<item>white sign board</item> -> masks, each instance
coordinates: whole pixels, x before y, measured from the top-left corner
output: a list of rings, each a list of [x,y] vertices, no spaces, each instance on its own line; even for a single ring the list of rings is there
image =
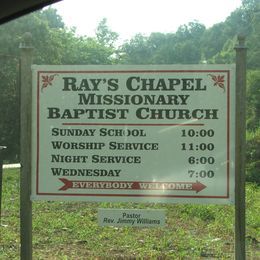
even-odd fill
[[[165,210],[161,210],[131,209],[98,209],[98,224],[101,226],[115,226],[122,227],[126,226],[131,227],[163,227],[165,224]]]
[[[144,66],[49,66],[33,66],[32,149],[32,199],[61,200],[154,202],[175,203],[234,203],[234,154],[235,98],[234,65],[182,65],[168,66],[164,65]]]

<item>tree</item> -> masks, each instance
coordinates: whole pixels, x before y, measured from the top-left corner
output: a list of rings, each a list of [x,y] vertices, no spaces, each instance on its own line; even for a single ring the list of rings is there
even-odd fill
[[[19,112],[18,78],[19,64],[19,60],[13,56],[0,54],[0,80],[1,78],[0,85],[0,112],[0,122],[1,120],[0,129],[0,145],[4,145],[8,148],[6,152],[6,159],[12,160],[16,160],[19,158],[17,157],[19,150],[19,131],[20,127]]]
[[[246,156],[246,160],[247,180],[256,182],[260,185],[260,177],[259,173],[260,165],[260,90],[259,86],[260,78],[260,70],[248,71],[247,82],[247,143]]]
[[[149,42],[151,46],[152,50],[152,54],[151,63],[156,64],[173,64],[176,59],[176,53],[177,55],[175,48],[176,42],[176,38],[175,34],[171,33],[166,34],[158,33],[152,33],[149,38]]]
[[[256,71],[252,71],[248,72],[247,81],[247,126],[248,130],[253,131],[254,131],[259,128],[260,128],[260,89],[259,85],[260,79],[260,70],[254,70]]]
[[[139,64],[159,64],[190,63],[198,63],[201,59],[201,48],[200,48],[202,36],[205,30],[205,26],[195,21],[190,23],[187,25],[180,26],[178,30],[175,34],[171,33],[166,34],[158,33],[153,33],[148,37],[138,34],[132,39],[126,43],[122,46],[121,51],[124,54],[120,62],[126,63]]]
[[[225,43],[221,51],[219,52],[210,59],[209,60],[208,59],[209,63],[222,64],[231,64],[235,62],[235,57],[234,46],[236,45],[237,41],[237,37],[233,37],[233,39],[228,39]]]
[[[148,38],[144,36],[141,34],[137,34],[128,42],[123,45],[120,50],[121,55],[120,59],[120,63],[131,64],[150,64],[152,52],[151,51],[150,45],[148,41]]]
[[[65,27],[65,25],[63,21],[61,16],[57,14],[57,10],[51,7],[46,8],[48,9],[43,10],[45,11],[39,13],[39,18],[44,21],[47,22],[49,28],[56,29],[64,29]]]
[[[105,18],[103,18],[98,25],[97,29],[96,30],[96,35],[97,39],[100,44],[105,46],[108,47],[114,47],[114,45],[119,36],[118,33],[114,32],[110,30],[107,24],[107,19]]]
[[[250,2],[249,5],[252,9],[251,15],[250,18],[251,18],[252,32],[250,36],[249,34],[248,41],[249,52],[248,55],[248,64],[250,68],[259,68],[260,66],[260,17],[260,2],[252,1],[247,1],[245,2]]]
[[[19,154],[19,104],[18,79],[19,49],[18,47],[21,40],[21,36],[26,32],[31,32],[33,36],[34,56],[34,64],[111,64],[113,61],[111,57],[114,50],[112,46],[117,36],[109,30],[105,23],[102,23],[99,28],[99,39],[86,37],[80,37],[76,36],[75,31],[65,28],[62,19],[57,13],[55,9],[49,8],[17,19],[0,27],[0,75],[1,79],[0,84],[0,97],[1,101],[0,106],[0,118],[1,122],[0,127],[0,145],[8,145],[8,151],[7,155],[9,160],[15,160]]]

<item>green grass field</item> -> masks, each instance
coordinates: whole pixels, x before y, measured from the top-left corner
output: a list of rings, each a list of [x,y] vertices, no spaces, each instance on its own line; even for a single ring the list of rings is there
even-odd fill
[[[141,204],[131,203],[87,203],[49,202],[33,202],[33,259],[144,259],[234,259],[234,206],[198,205]],[[0,230],[0,259],[20,259],[19,186],[19,170],[4,170],[3,182],[2,214]],[[100,227],[97,223],[97,209],[106,207],[113,208],[155,208],[166,209],[167,220],[164,228],[136,228]],[[260,188],[252,184],[247,184],[246,211],[246,250],[248,259],[260,259]]]

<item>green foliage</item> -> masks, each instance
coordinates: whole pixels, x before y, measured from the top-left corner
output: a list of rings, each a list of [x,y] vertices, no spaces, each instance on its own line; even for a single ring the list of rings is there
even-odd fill
[[[250,68],[259,68],[260,66],[260,2],[258,2],[258,6],[255,6],[254,10],[253,8],[253,13],[251,19],[252,28],[252,32],[251,35],[248,36],[248,45],[249,49],[248,58],[248,63]]]
[[[189,63],[192,64],[199,63],[201,58],[201,48],[200,48],[202,36],[205,30],[205,26],[195,21],[188,24],[180,26],[178,30],[175,34],[171,33],[167,34],[157,33],[153,33],[148,37],[138,34],[132,39],[128,42],[123,45],[120,50],[121,55],[119,61],[120,63],[133,64],[175,64],[173,63],[185,64]]]
[[[0,100],[1,121],[0,128],[0,145],[8,145],[8,159],[13,161],[18,160],[19,148],[19,97],[18,92],[19,50],[18,46],[24,33],[28,31],[33,34],[34,56],[34,63],[40,64],[168,64],[227,63],[234,63],[235,59],[234,47],[237,41],[237,34],[243,33],[247,36],[248,56],[248,67],[252,70],[248,73],[247,82],[247,152],[247,180],[259,182],[259,155],[260,99],[259,88],[260,76],[260,0],[243,0],[241,7],[235,10],[230,15],[225,21],[214,25],[210,28],[206,29],[204,25],[196,21],[191,22],[185,25],[181,25],[175,33],[166,33],[155,32],[147,36],[138,34],[120,47],[116,48],[116,42],[118,38],[118,34],[110,29],[105,18],[101,20],[96,29],[96,37],[83,37],[77,36],[74,29],[67,29],[62,19],[54,8],[48,8],[13,21],[0,27]]]
[[[74,203],[64,202],[34,201],[33,206],[33,259],[153,259],[234,259],[234,206],[228,205],[195,205],[185,204],[181,205],[159,204],[115,203],[86,203],[80,202]],[[19,243],[19,170],[4,171],[3,180],[3,195],[2,214],[0,230],[0,259],[19,259],[20,250]],[[119,208],[166,209],[166,227],[156,228],[100,227],[97,222],[97,209],[98,208]],[[260,200],[260,187],[247,183],[246,188],[246,250],[248,259],[259,259],[260,255],[258,246],[260,238],[259,231],[260,218],[259,214]]]
[[[246,150],[246,167],[247,181],[254,182],[255,182],[260,185],[260,176],[259,172],[260,166],[260,128],[259,128],[254,131],[249,132],[248,130],[246,138],[247,139]]]
[[[251,131],[255,130],[260,128],[260,88],[259,84],[260,80],[260,70],[255,70],[253,71],[249,71],[247,77],[247,129]]]
[[[17,58],[12,56],[0,56],[0,79],[1,77],[0,86],[0,100],[1,98],[0,107],[1,112],[0,117],[1,122],[0,127],[0,144],[9,147],[5,153],[8,154],[8,157],[13,159],[13,160],[17,159],[16,157],[19,140],[19,135],[18,133],[20,128],[19,125],[19,110],[18,89],[19,91],[18,82],[18,77],[19,63]]]
[[[120,63],[131,64],[150,64],[151,62],[151,47],[152,47],[149,41],[148,42],[148,38],[140,34],[138,34],[132,39],[131,39],[129,43],[125,43],[122,47],[120,51],[121,55],[120,59]]]
[[[65,25],[63,21],[61,16],[57,14],[57,10],[53,8],[49,7],[49,8],[44,10],[44,11],[39,13],[39,18],[44,21],[47,22],[49,28],[56,29],[64,29],[65,27]]]
[[[113,61],[111,56],[114,52],[113,44],[117,38],[117,34],[108,29],[105,19],[100,24],[97,31],[97,38],[79,37],[76,35],[74,30],[69,30],[65,28],[62,19],[54,8],[49,8],[42,11],[36,12],[0,26],[0,74],[1,78],[0,85],[0,100],[1,98],[0,109],[1,113],[0,118],[1,122],[0,127],[0,145],[4,145],[9,146],[6,155],[6,159],[13,162],[19,160],[19,120],[20,116],[19,111],[19,46],[22,35],[26,32],[31,32],[33,36],[34,56],[34,64],[111,64]]]
[[[209,63],[219,64],[223,64],[227,63],[230,64],[234,63],[235,57],[234,47],[237,41],[236,37],[232,38],[234,39],[230,39],[226,41],[221,51],[219,52],[210,59],[209,58]]]
[[[260,79],[260,70],[255,70],[253,71],[249,71],[247,77],[247,133],[246,140],[247,138],[246,149],[246,167],[247,181],[255,182],[260,184],[260,173],[259,175],[260,167],[260,89],[259,85]]]
[[[114,45],[119,36],[118,33],[114,32],[110,30],[107,24],[107,19],[105,18],[103,18],[98,25],[96,32],[96,36],[99,43],[102,45],[109,47],[114,47]]]

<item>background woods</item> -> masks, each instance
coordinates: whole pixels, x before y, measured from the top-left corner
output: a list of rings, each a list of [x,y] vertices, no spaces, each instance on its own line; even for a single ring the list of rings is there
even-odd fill
[[[237,34],[242,33],[246,35],[248,51],[247,100],[247,180],[260,183],[259,171],[260,167],[260,5],[258,0],[244,0],[241,7],[233,11],[229,17],[224,22],[216,24],[208,29],[202,24],[196,21],[180,26],[175,33],[166,33],[155,32],[147,36],[138,34],[120,46],[117,45],[118,34],[110,29],[107,24],[107,20],[103,19],[97,26],[95,37],[81,36],[77,35],[74,28],[66,28],[61,16],[51,7],[15,20],[0,27],[0,121],[0,145],[8,146],[6,160],[10,162],[19,162],[19,47],[21,36],[26,32],[31,32],[33,36],[34,54],[34,64],[187,64],[210,63],[234,63],[235,54],[234,47],[236,43]]]

